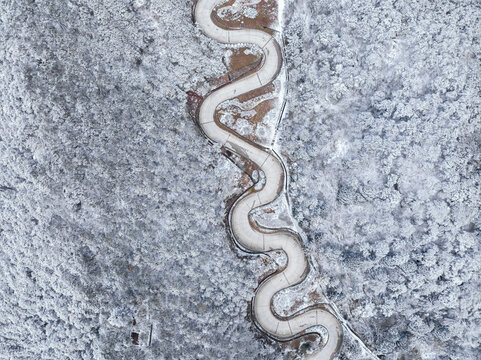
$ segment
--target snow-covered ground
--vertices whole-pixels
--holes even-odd
[[[240,172],[200,135],[186,113],[187,90],[206,94],[209,80],[223,75],[225,48],[204,36],[191,22],[191,0],[55,1],[38,0],[18,2],[2,1],[0,20],[0,213],[0,359],[267,359],[294,358],[292,351],[283,357],[281,345],[262,339],[247,318],[248,304],[259,275],[269,268],[262,257],[231,251],[225,230],[223,201],[235,193]],[[476,1],[443,2],[421,1],[304,1],[285,1],[284,19],[289,90],[288,103],[276,144],[288,164],[291,206],[307,240],[305,245],[313,263],[312,279],[325,293],[373,351],[387,359],[477,359],[480,349],[480,147],[480,8]],[[341,359],[362,359],[357,345],[347,337]],[[276,300],[279,307],[293,307],[291,295]],[[133,344],[138,332],[139,345]]]
[[[289,74],[289,93],[287,114],[281,125],[279,146],[290,160],[290,191],[295,217],[308,236],[307,246],[322,274],[329,279],[325,287],[326,295],[335,302],[356,331],[375,352],[389,359],[477,359],[481,353],[480,260],[481,159],[480,154],[480,7],[476,2],[384,1],[293,1],[286,5],[286,49]]]

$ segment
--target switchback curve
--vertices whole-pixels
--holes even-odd
[[[308,262],[303,251],[299,235],[291,231],[280,229],[275,230],[260,227],[251,220],[250,213],[253,209],[273,202],[283,190],[286,177],[286,171],[280,158],[271,150],[249,141],[217,121],[214,116],[217,106],[223,102],[258,88],[267,84],[276,78],[282,65],[282,57],[279,45],[275,38],[266,32],[255,29],[225,29],[216,25],[212,18],[213,11],[220,0],[199,0],[195,8],[195,19],[206,35],[222,43],[229,44],[255,44],[264,52],[262,65],[256,72],[218,89],[209,94],[202,103],[199,112],[199,125],[207,137],[212,141],[256,164],[265,175],[265,183],[261,189],[250,188],[234,203],[229,214],[229,225],[235,240],[239,246],[249,252],[262,253],[277,250],[283,250],[288,258],[286,266],[262,281],[255,293],[252,304],[253,317],[257,326],[270,337],[280,341],[287,341],[306,334],[316,332],[313,327],[321,326],[327,330],[328,337],[323,347],[307,357],[311,359],[326,360],[334,358],[339,350],[342,340],[342,327],[338,319],[322,305],[315,306],[288,317],[282,317],[273,311],[272,300],[275,294],[283,289],[299,284],[304,280],[308,272]]]

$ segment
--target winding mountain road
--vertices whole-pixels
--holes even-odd
[[[250,218],[250,213],[253,209],[270,203],[276,199],[285,187],[286,172],[282,162],[274,151],[262,147],[244,138],[215,120],[214,114],[218,105],[225,101],[246,93],[267,84],[276,78],[282,65],[282,57],[279,45],[275,38],[266,32],[254,29],[224,29],[216,25],[212,18],[213,11],[220,0],[199,0],[195,9],[195,18],[206,35],[222,43],[229,44],[253,44],[261,48],[264,54],[262,63],[258,71],[214,91],[201,104],[198,121],[201,128],[207,137],[212,141],[256,164],[265,175],[265,183],[261,189],[249,188],[232,206],[229,216],[229,224],[234,237],[239,246],[249,252],[262,253],[281,249],[287,256],[286,266],[264,280],[259,286],[253,299],[252,310],[255,324],[269,336],[280,341],[286,341],[310,333],[317,333],[313,327],[321,326],[327,330],[328,335],[324,342],[324,346],[308,356],[309,359],[327,360],[335,357],[342,343],[342,326],[336,317],[322,305],[311,307],[289,317],[282,317],[274,312],[272,305],[273,296],[281,290],[298,284],[304,280],[308,272],[309,264],[303,251],[299,235],[289,230],[282,229],[274,230],[261,227]]]

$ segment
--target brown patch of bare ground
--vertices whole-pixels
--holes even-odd
[[[247,76],[256,72],[259,68],[262,62],[262,57],[259,53],[258,55],[246,53],[245,50],[249,48],[244,47],[239,49],[232,49],[232,54],[229,59],[229,63],[227,65],[229,72],[228,74],[231,82]]]
[[[308,342],[315,343],[317,339],[317,335],[315,334],[308,334],[294,339],[290,341],[286,342],[281,345],[283,349],[291,349],[299,351],[301,355],[306,355],[309,348]]]
[[[271,93],[275,90],[275,87],[273,83],[269,83],[261,87],[239,96],[236,98],[241,102],[245,102],[247,101],[266,94]]]
[[[257,128],[258,124],[262,122],[267,113],[271,110],[274,109],[278,102],[278,99],[269,99],[260,102],[251,109],[255,111],[255,115],[251,117],[246,119],[253,127],[254,132]],[[229,113],[233,118],[233,125],[235,126],[238,120],[242,118],[241,112],[244,111],[238,107],[234,105],[224,106],[221,105],[215,112],[215,121],[220,122],[221,115],[225,113]],[[254,142],[259,142],[259,139],[252,133],[242,135],[246,138]]]
[[[232,49],[232,54],[229,61],[229,67],[231,71],[238,71],[255,62],[261,58],[253,53],[246,53],[247,47],[243,47],[238,49]]]
[[[242,27],[247,28],[259,28],[264,30],[273,26],[277,21],[278,9],[277,0],[262,0],[257,4],[253,6],[257,12],[257,16],[254,18],[247,17],[242,14],[229,16],[222,18],[218,15],[218,10],[229,7],[236,3],[236,0],[230,0],[225,3],[217,7],[216,11],[213,12],[213,20],[220,26],[224,28],[238,28]]]
[[[315,290],[312,291],[308,293],[309,299],[311,301],[315,303],[320,303],[321,301],[321,297],[319,293]]]
[[[203,100],[202,96],[193,91],[189,90],[188,92],[187,90],[187,110],[189,115],[191,119],[195,121],[197,118],[198,111]]]

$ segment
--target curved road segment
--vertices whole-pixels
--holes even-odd
[[[302,248],[299,236],[291,231],[266,229],[261,228],[250,219],[250,212],[254,209],[272,202],[278,197],[284,186],[286,174],[283,164],[274,152],[248,141],[215,120],[214,116],[217,106],[223,102],[258,88],[270,82],[277,77],[282,63],[282,55],[277,41],[269,34],[261,30],[249,29],[224,29],[216,25],[212,18],[213,10],[220,0],[199,0],[195,9],[195,18],[206,35],[222,43],[229,44],[239,43],[256,45],[264,51],[263,63],[258,71],[214,91],[204,100],[200,108],[198,121],[204,133],[211,141],[221,144],[227,149],[255,163],[265,173],[265,184],[259,191],[251,187],[234,203],[229,215],[229,221],[232,233],[240,247],[250,252],[263,253],[280,249],[285,252],[288,260],[286,266],[267,278],[259,285],[253,300],[252,309],[256,325],[269,336],[280,341],[286,341],[310,333],[317,333],[313,327],[322,326],[327,330],[328,336],[324,341],[324,346],[313,354],[309,355],[309,359],[327,360],[335,357],[342,342],[342,327],[337,318],[323,306],[312,307],[289,317],[281,317],[273,311],[272,302],[273,296],[281,290],[298,284],[304,280],[308,272],[308,262]]]

